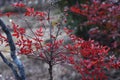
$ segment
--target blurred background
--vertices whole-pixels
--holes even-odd
[[[46,11],[51,4],[51,1],[54,5],[55,6],[51,8],[51,16],[55,18],[52,21],[54,27],[56,23],[60,21],[60,16],[66,16],[63,14],[67,14],[63,11],[66,9],[69,9],[70,7],[76,5],[78,2],[78,4],[82,4],[86,2],[87,1],[94,1],[92,0],[0,0],[0,11],[1,13],[14,12],[19,12],[17,9],[12,7],[11,5],[17,2],[23,1],[22,2],[25,4],[31,7],[33,7],[36,9],[34,10]],[[103,35],[101,33],[99,34],[103,36],[98,37],[100,38],[95,37],[93,38],[89,35],[89,31],[93,28],[96,28],[96,25],[88,26],[81,26],[80,23],[87,21],[86,17],[78,14],[76,14],[70,11],[69,11],[66,13],[70,15],[65,17],[67,20],[66,26],[68,26],[68,28],[74,30],[74,34],[80,37],[82,37],[86,40],[88,40],[90,38],[94,39],[104,45],[107,45],[111,47],[110,43],[113,43],[117,41],[117,47],[112,49],[113,51],[110,53],[116,53],[114,54],[119,55],[120,50],[120,45],[119,40],[120,42],[120,37],[115,38],[117,39],[112,39],[112,38],[108,41],[109,40],[105,38],[103,38],[109,34]],[[27,80],[48,80],[49,76],[48,75],[48,69],[47,71],[48,65],[44,63],[39,60],[36,60],[26,56],[20,55],[20,56],[18,55],[20,59],[21,59],[24,64],[25,69],[27,78]],[[61,64],[54,66],[53,74],[54,80],[80,80],[81,76],[70,66],[65,64]],[[0,58],[0,80],[15,80],[11,71],[4,62]],[[10,21],[10,20],[14,20],[18,24],[25,27],[26,26],[28,26],[22,20],[16,17],[12,16],[9,17],[3,16],[0,17],[6,24],[7,25],[11,26]],[[120,70],[112,70],[111,72],[107,72],[107,74],[109,77],[109,79],[107,80],[120,80]],[[39,24],[38,24],[36,19],[30,18],[29,17],[29,22],[31,22],[31,28],[32,26],[36,27],[39,27]],[[5,54],[8,59],[11,60],[9,56],[9,47],[6,47],[5,49],[6,53]],[[119,0],[112,0],[115,4],[119,5]],[[109,1],[111,0],[99,0],[102,1]],[[4,47],[0,47],[0,50],[4,49],[2,48]],[[21,18],[23,15],[21,15],[22,13],[20,14]],[[119,28],[118,30],[120,30]]]

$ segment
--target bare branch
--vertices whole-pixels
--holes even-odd
[[[25,74],[23,65],[21,61],[17,58],[16,53],[16,48],[12,38],[11,34],[9,30],[2,20],[0,18],[0,25],[2,29],[5,33],[7,37],[10,48],[11,54],[10,52],[11,56],[11,57],[16,65],[17,65],[19,73],[21,79],[19,80],[25,80]]]

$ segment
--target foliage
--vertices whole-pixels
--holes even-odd
[[[68,34],[73,42],[73,44],[69,44],[64,47],[68,50],[69,55],[68,59],[70,63],[71,64],[72,64],[75,69],[82,75],[82,80],[97,80],[101,79],[99,80],[107,79],[106,72],[105,74],[105,69],[110,70],[112,68],[119,69],[120,65],[120,64],[119,60],[118,62],[114,55],[110,56],[109,57],[108,53],[110,49],[109,47],[105,46],[103,46],[93,40],[89,40],[87,41],[83,40],[83,39],[71,34],[72,33],[68,33]],[[70,31],[66,29],[66,32]]]
[[[50,8],[49,8],[47,12],[39,11],[35,11],[34,8],[29,7],[20,2],[13,5],[15,7],[19,9],[20,8],[25,8],[24,17],[32,17],[37,19],[42,25],[34,31],[29,25],[28,21],[24,18],[22,18],[26,23],[32,34],[27,33],[26,29],[18,25],[13,21],[11,21],[12,25],[12,29],[13,31],[12,36],[16,38],[18,40],[15,42],[17,49],[17,53],[24,55],[30,56],[36,59],[42,60],[43,61],[49,65],[49,69],[48,69],[50,76],[50,80],[53,80],[52,70],[54,65],[57,64],[65,62],[72,65],[81,75],[82,76],[82,80],[106,79],[106,77],[104,69],[108,69],[109,70],[112,68],[119,69],[120,67],[120,61],[113,55],[114,56],[109,56],[108,53],[110,48],[106,46],[103,46],[93,40],[85,40],[72,34],[72,30],[70,30],[66,28],[64,28],[62,23],[65,23],[64,17],[61,19],[59,23],[56,23],[56,27],[53,27],[51,23]],[[65,40],[62,36],[62,39],[60,36],[63,34],[67,34],[70,39],[72,42],[73,43],[64,44]],[[75,7],[72,7],[71,10],[72,11],[76,13],[81,14],[79,9]],[[5,37],[1,35],[1,41],[2,43],[6,43],[6,41]],[[48,31],[47,32],[47,28],[44,24],[44,20],[45,21],[49,23]],[[49,41],[45,42],[45,40],[43,39],[45,36],[46,33],[48,36]],[[13,14],[9,13],[9,16],[6,14],[8,17],[12,15],[13,15]],[[19,16],[15,14],[14,15],[15,16]],[[42,23],[43,21],[43,25]]]
[[[68,20],[71,15],[75,17],[75,21],[73,18],[73,24],[77,25],[77,29],[74,30],[78,30],[77,32],[77,36],[83,37],[84,39],[88,40],[90,38],[95,40],[104,45],[106,45],[110,47],[111,47],[112,52],[117,53],[119,55],[120,50],[119,49],[120,45],[119,40],[120,42],[120,35],[119,18],[119,13],[120,13],[119,11],[120,7],[119,5],[112,2],[106,1],[99,1],[101,0],[96,1],[92,0],[94,1],[92,1],[87,2],[86,0],[86,3],[80,3],[80,4],[78,3],[70,7],[70,9],[69,9],[71,13],[69,14],[68,18]],[[75,23],[76,21],[77,19],[77,23]],[[82,18],[83,17],[85,18]]]

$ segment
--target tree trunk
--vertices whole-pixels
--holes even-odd
[[[53,74],[52,76],[53,73],[52,72],[53,66],[51,61],[49,61],[49,70],[48,68],[49,72],[50,79],[48,80],[53,80]]]

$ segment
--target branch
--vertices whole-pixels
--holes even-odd
[[[11,57],[16,65],[17,65],[18,69],[21,79],[21,80],[25,80],[25,74],[23,65],[21,61],[17,58],[16,53],[16,48],[12,38],[11,34],[9,30],[2,20],[0,18],[0,25],[2,29],[5,33],[7,37],[10,48],[11,53]]]
[[[1,52],[0,51],[0,55],[4,63],[5,63],[10,67],[14,74],[16,79],[19,80],[20,78],[19,74],[18,74],[16,69],[15,69],[14,65],[7,60]]]

